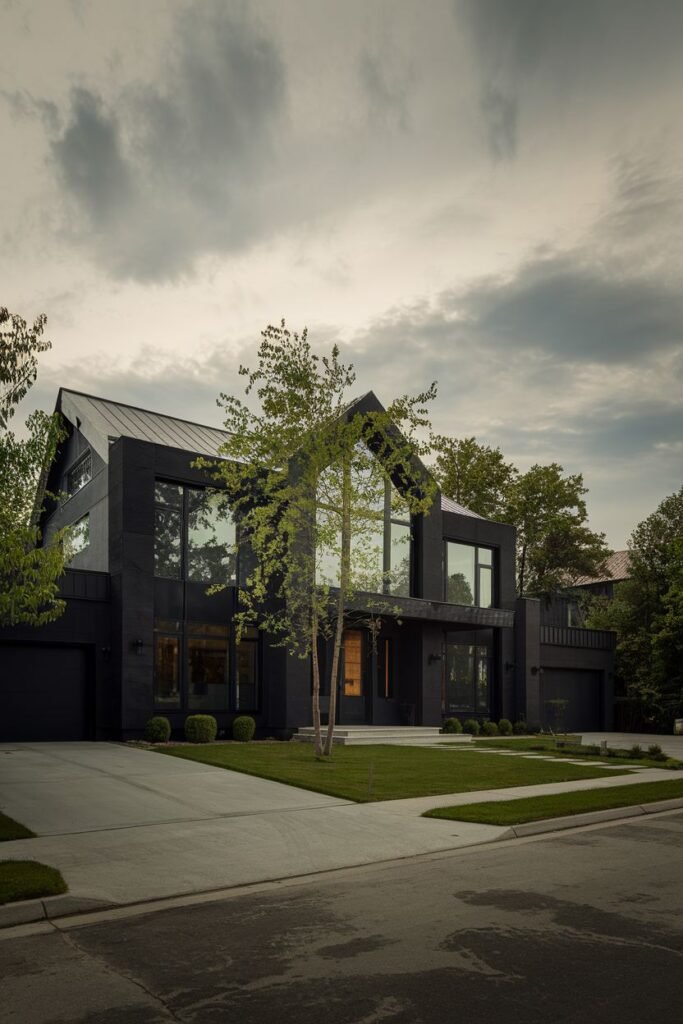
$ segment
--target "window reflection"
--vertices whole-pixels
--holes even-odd
[[[492,607],[494,603],[494,582],[493,553],[492,549],[448,541],[446,545],[446,566],[445,599],[450,603],[467,606]]]
[[[154,702],[158,705],[163,705],[169,708],[176,708],[180,706],[179,676],[179,638],[175,636],[167,636],[156,634],[154,646]]]
[[[226,631],[223,637],[189,636],[187,642],[188,683],[187,708],[194,710],[228,710],[228,639]]]
[[[155,485],[155,575],[175,579],[185,578],[199,582],[234,582],[236,578],[236,529],[223,494],[209,489],[192,487],[156,480]]]
[[[461,712],[489,712],[489,666],[488,651],[486,646],[446,643],[446,669],[444,710],[446,714]]]

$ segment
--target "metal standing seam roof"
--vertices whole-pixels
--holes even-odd
[[[630,559],[628,550],[614,551],[606,560],[605,564],[606,572],[596,577],[584,576],[579,577],[573,581],[572,586],[583,586],[601,583],[622,581],[630,578]]]
[[[483,517],[461,505],[457,502],[449,498],[442,495],[441,500],[441,510],[475,518],[483,518]]]
[[[214,457],[219,454],[219,448],[229,436],[226,431],[163,414],[153,412],[110,400],[71,391],[67,389],[60,389],[60,402],[62,409],[68,419],[78,418],[107,439],[122,436],[190,451]]]

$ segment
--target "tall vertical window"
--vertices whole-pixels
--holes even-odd
[[[67,563],[71,561],[75,555],[84,550],[88,547],[90,542],[89,525],[89,513],[85,515],[70,527],[65,545],[65,559]]]
[[[155,576],[203,582],[234,582],[236,577],[235,525],[225,503],[225,498],[220,492],[161,481],[155,481]]]
[[[156,632],[154,639],[154,701],[156,705],[165,707],[170,710],[180,708],[179,663],[179,656],[180,636]]]
[[[358,472],[354,485],[363,511],[353,510],[351,520],[351,569],[354,587],[367,592],[409,596],[411,591],[412,533],[409,510],[407,504],[390,480],[376,469]],[[317,577],[320,582],[332,586],[339,586],[341,555],[341,528],[339,507],[325,500],[324,479],[318,498],[317,521],[319,536],[326,538],[317,545]]]
[[[378,641],[377,656],[377,682],[378,696],[385,699],[393,698],[394,694],[394,682],[393,639],[386,637]]]
[[[228,630],[225,626],[190,622],[187,629],[187,708],[193,710],[228,710]]]
[[[238,710],[248,711],[258,708],[258,629],[254,627],[246,627],[236,648],[236,706]]]
[[[444,710],[447,714],[457,712],[486,713],[489,711],[489,659],[488,650],[485,646],[449,643],[446,646],[446,670],[444,704]]]
[[[361,630],[348,630],[344,633],[343,644],[343,695],[349,697],[355,696],[359,697],[363,695],[363,667],[362,663],[363,643],[363,635]]]
[[[67,490],[69,495],[73,495],[92,479],[92,456],[90,451],[87,451],[71,468],[68,472],[67,477]]]
[[[445,600],[454,604],[487,608],[493,606],[495,586],[492,549],[446,541],[446,565]]]

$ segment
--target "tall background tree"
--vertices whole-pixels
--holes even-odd
[[[674,718],[683,715],[683,486],[679,491],[665,498],[654,512],[636,527],[629,540],[630,578],[615,585],[613,600],[597,599],[590,603],[587,613],[588,626],[617,630],[617,672],[625,687],[629,727],[670,729]]]
[[[481,516],[512,524],[517,529],[517,588],[519,596],[547,597],[557,590],[567,588],[577,577],[598,574],[609,552],[604,536],[589,529],[585,497],[587,493],[581,474],[564,474],[563,467],[555,463],[546,466],[534,465],[525,473],[520,473],[514,465],[506,461],[500,449],[480,444],[472,437],[460,440],[437,435],[432,442],[436,454],[435,473],[443,493]]]
[[[312,713],[316,755],[331,753],[338,681],[344,629],[349,620],[357,622],[358,612],[349,611],[355,594],[363,592],[362,607],[369,625],[376,627],[381,615],[399,612],[389,595],[405,592],[405,567],[410,528],[393,527],[392,520],[428,513],[436,490],[430,476],[422,472],[418,457],[426,451],[419,434],[429,434],[426,404],[436,394],[434,385],[419,396],[398,398],[385,409],[355,411],[348,392],[355,382],[353,367],[341,364],[337,347],[321,358],[311,350],[306,334],[287,331],[284,321],[263,331],[255,369],[239,368],[246,380],[245,399],[221,394],[229,440],[223,445],[221,462],[198,461],[225,485],[226,498],[238,523],[243,548],[240,555],[238,630],[256,622],[275,641],[300,657],[311,656],[313,673]],[[327,731],[323,741],[320,707],[321,675],[317,646],[322,638],[332,646],[327,685],[329,704]],[[384,529],[391,525],[391,557],[387,565]]]
[[[43,336],[46,320],[42,315],[31,326],[19,316],[0,306],[0,625],[28,624],[38,626],[54,619],[62,613],[65,603],[58,598],[58,580],[64,569],[63,545],[65,533],[58,535],[48,547],[40,547],[38,494],[43,494],[46,472],[61,437],[61,430],[57,417],[35,411],[25,423],[25,438],[20,439],[8,428],[18,406],[36,379],[39,355],[51,346]]]

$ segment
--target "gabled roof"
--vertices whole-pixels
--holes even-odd
[[[153,412],[122,403],[61,388],[59,392],[56,409],[72,424],[80,429],[103,460],[108,462],[110,440],[126,437],[177,448],[216,458],[220,446],[229,437],[226,431],[163,414]]]
[[[586,586],[594,584],[621,581],[630,578],[630,562],[628,549],[615,552],[606,559],[604,573],[595,577],[585,576],[579,577],[573,581],[572,586]]]

